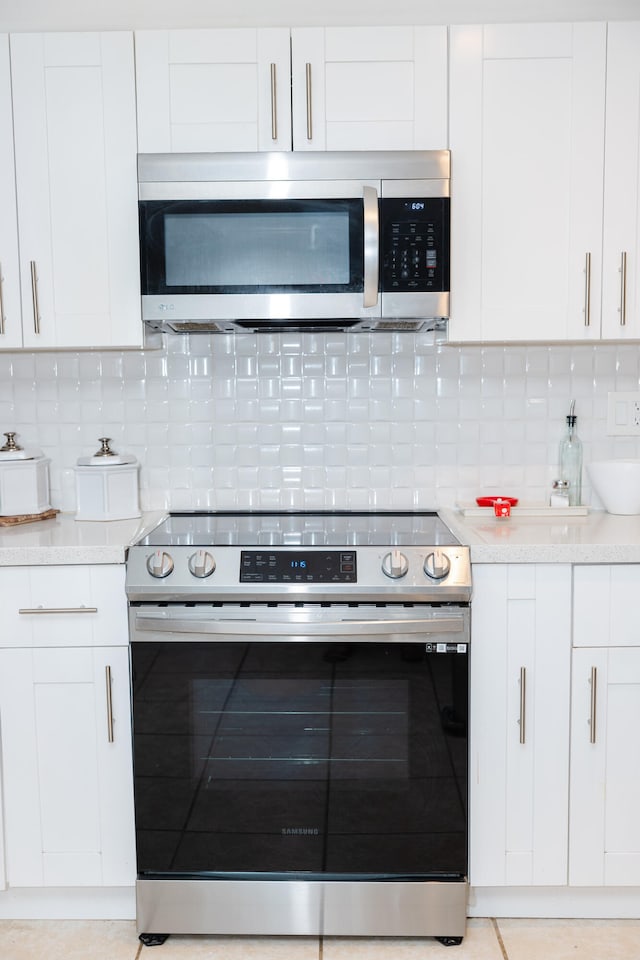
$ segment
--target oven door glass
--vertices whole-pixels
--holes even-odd
[[[207,877],[400,878],[462,879],[467,873],[467,653],[430,653],[424,641],[407,643],[327,641],[244,642],[224,637],[218,641],[132,641],[136,820],[138,875],[146,878]]]
[[[199,200],[141,201],[139,205],[143,295],[317,293],[338,293],[361,292],[364,284],[363,199],[337,199],[268,200]]]

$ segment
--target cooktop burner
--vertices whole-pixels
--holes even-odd
[[[209,546],[409,546],[428,546],[455,545],[459,542],[435,512],[359,512],[355,511],[235,512],[174,512],[147,536],[140,541],[141,545],[158,547],[178,545]]]

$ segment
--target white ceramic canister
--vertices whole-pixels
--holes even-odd
[[[0,448],[0,516],[7,517],[26,515],[37,515],[50,509],[49,459],[43,456],[42,451],[35,449],[24,449],[15,442],[16,432],[7,432],[5,445]]]
[[[102,448],[92,456],[79,458],[75,469],[76,477],[77,507],[76,520],[103,521],[130,519],[140,517],[138,477],[139,465],[132,455],[116,453],[109,448],[110,438],[98,438]]]

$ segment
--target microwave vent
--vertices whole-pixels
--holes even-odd
[[[393,332],[415,332],[419,331],[426,332],[446,332],[447,328],[447,322],[446,318],[416,319],[408,319],[384,318],[371,323],[371,329],[377,331],[382,332],[386,331]]]
[[[176,333],[186,334],[193,333],[233,333],[236,329],[235,325],[228,322],[211,320],[209,321],[175,321],[167,323],[165,327]]]

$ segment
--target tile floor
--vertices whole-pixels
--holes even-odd
[[[640,920],[571,920],[471,919],[468,924],[467,934],[461,946],[445,947],[431,939],[280,938],[171,936],[163,946],[147,947],[138,942],[133,921],[0,921],[0,960],[180,960],[185,957],[191,960],[433,960],[446,957],[450,960],[640,960]]]

